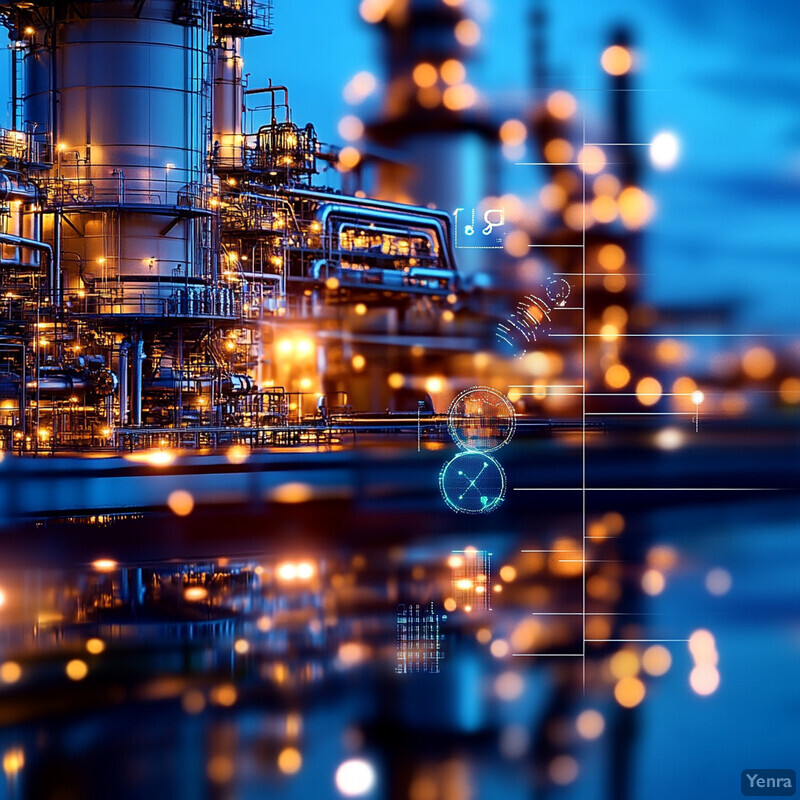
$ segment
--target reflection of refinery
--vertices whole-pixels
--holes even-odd
[[[304,414],[303,395],[347,388],[340,378],[360,364],[350,344],[333,333],[321,344],[326,322],[369,311],[394,321],[454,299],[456,280],[447,213],[349,197],[310,187],[318,159],[336,160],[320,148],[312,125],[301,129],[291,121],[287,90],[279,86],[253,87],[242,77],[241,39],[270,33],[270,3],[253,0],[162,0],[144,3],[3,3],[3,16],[12,38],[13,128],[2,133],[2,220],[2,392],[5,447],[106,444],[128,426],[233,428],[281,425]]]

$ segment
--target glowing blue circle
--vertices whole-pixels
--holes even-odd
[[[444,465],[439,476],[439,485],[444,500],[451,509],[461,513],[480,514],[495,511],[504,500],[506,488],[506,476],[499,463],[485,453],[467,451],[458,454]]]

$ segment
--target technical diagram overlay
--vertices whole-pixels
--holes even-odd
[[[559,277],[550,277],[547,281],[542,297],[536,294],[529,294],[519,301],[513,313],[503,322],[497,324],[494,335],[502,355],[522,357],[532,350],[535,345],[540,344],[551,332],[553,309],[565,307],[572,288],[567,280]]]
[[[484,452],[494,452],[509,442],[514,433],[516,425],[516,415],[514,407],[506,396],[489,387],[474,387],[460,393],[452,402],[448,411],[448,430],[455,443],[464,450]]]
[[[440,662],[445,658],[440,646],[444,635],[440,633],[440,617],[431,601],[430,605],[410,604],[399,604],[397,608],[396,627],[396,663],[395,672],[399,674],[418,673],[427,673],[438,674],[440,670]],[[441,615],[441,621],[446,620],[446,615]]]
[[[475,207],[471,209],[459,208],[454,211],[454,245],[456,249],[503,249],[507,231],[506,224],[505,208],[494,208],[485,210],[482,216],[477,215]]]
[[[663,659],[667,644],[691,642],[680,633],[674,638],[638,638],[635,624],[617,628],[609,621],[615,613],[592,611],[606,579],[598,565],[626,563],[605,557],[607,544],[625,533],[624,518],[615,511],[587,517],[587,495],[591,492],[632,492],[737,491],[729,487],[633,486],[587,485],[587,420],[632,416],[668,418],[692,417],[694,431],[699,429],[699,408],[705,396],[691,380],[692,389],[686,392],[674,391],[669,396],[684,399],[687,407],[666,411],[654,407],[666,394],[657,378],[646,376],[631,385],[632,392],[618,392],[632,381],[631,369],[615,362],[603,374],[605,386],[614,391],[589,390],[587,354],[594,359],[597,341],[616,346],[627,337],[669,338],[709,334],[638,332],[624,331],[624,322],[606,320],[597,332],[587,325],[587,281],[595,285],[598,277],[606,294],[618,294],[636,272],[618,273],[625,260],[625,250],[611,238],[610,250],[615,260],[600,264],[606,272],[587,272],[587,183],[586,154],[609,148],[649,146],[649,143],[611,142],[587,142],[584,117],[580,157],[576,160],[559,166],[581,168],[580,182],[574,191],[583,217],[570,226],[575,235],[564,241],[545,241],[528,244],[529,248],[545,248],[565,254],[552,265],[567,272],[557,272],[548,280],[544,297],[534,294],[526,295],[506,322],[497,326],[495,338],[505,354],[522,356],[539,346],[544,337],[577,339],[580,343],[580,372],[569,384],[538,384],[513,386],[519,396],[529,394],[539,397],[574,396],[580,399],[580,480],[566,486],[514,486],[514,492],[573,492],[576,523],[573,530],[541,548],[521,551],[533,560],[547,561],[552,572],[567,579],[580,579],[581,604],[555,610],[544,607],[534,608],[531,615],[545,626],[552,617],[565,622],[570,616],[580,620],[580,649],[551,647],[533,645],[531,652],[512,652],[513,657],[573,658],[580,660],[584,692],[586,688],[587,646],[618,645],[626,649],[647,645],[646,655]],[[621,704],[633,708],[644,695],[644,683],[629,676],[619,680],[614,693]],[[652,566],[643,573],[640,583],[645,594],[657,594],[663,586],[663,575]],[[656,446],[666,450],[674,448],[683,434],[676,428],[665,428],[656,436]],[[557,329],[557,311],[579,312],[580,325],[568,331]],[[587,398],[618,399],[618,403],[597,406],[587,410]],[[520,167],[548,167],[547,161],[517,162]],[[580,254],[570,261],[562,248],[573,248]],[[568,307],[573,287],[567,280],[581,283]],[[632,189],[637,201],[645,196]],[[629,398],[637,398],[639,405],[633,406]],[[639,612],[626,612],[626,616],[636,616]]]
[[[457,455],[445,464],[439,475],[439,483],[442,496],[449,507],[456,512],[475,514],[487,513],[496,509],[504,500],[506,491],[506,476],[500,464],[487,454],[473,451],[465,451]]]
[[[464,550],[453,550],[448,562],[451,569],[451,595],[457,607],[467,612],[482,610],[492,610],[492,595],[491,572],[492,553],[484,550],[478,550],[474,548],[468,548]]]

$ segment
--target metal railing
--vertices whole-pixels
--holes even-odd
[[[49,166],[53,164],[53,150],[51,136],[46,132],[29,132],[0,128],[0,155],[7,160],[20,161],[29,165]]]
[[[117,285],[98,289],[81,296],[70,296],[72,312],[77,315],[96,316],[116,315],[141,316],[163,318],[215,318],[236,319],[242,316],[242,300],[240,295],[228,288],[197,287],[176,287],[166,296],[163,288],[149,290]]]

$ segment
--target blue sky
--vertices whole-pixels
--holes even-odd
[[[767,0],[756,5],[749,0],[656,0],[646,3],[623,0],[560,0],[551,3],[551,64],[559,82],[586,100],[589,125],[603,122],[604,80],[597,61],[612,27],[622,22],[631,28],[640,57],[638,139],[645,142],[663,128],[677,132],[683,150],[679,166],[667,173],[648,172],[647,187],[657,199],[658,214],[647,236],[648,295],[655,301],[701,304],[706,300],[732,300],[742,304],[736,331],[761,333],[797,331],[796,295],[800,294],[800,102],[800,5],[782,0]],[[250,49],[248,68],[263,69],[291,86],[296,121],[313,120],[324,140],[335,141],[337,119],[348,110],[340,94],[344,84],[359,69],[379,71],[377,34],[357,16],[357,2],[314,0],[300,4],[277,0],[275,35]],[[476,57],[469,69],[470,78],[495,106],[513,111],[527,91],[527,0],[496,0],[482,3],[489,11]],[[296,35],[300,29],[310,52],[298,63]]]

